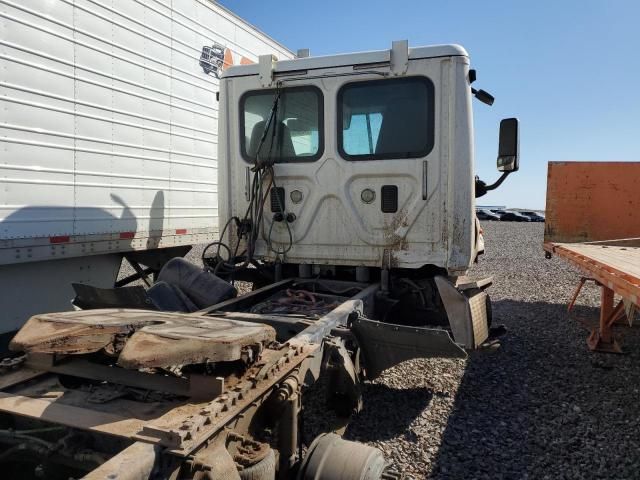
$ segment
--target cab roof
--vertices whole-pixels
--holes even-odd
[[[390,62],[390,50],[373,51],[292,59],[274,62],[274,72],[281,72],[318,69],[345,66],[382,63]],[[452,44],[438,45],[409,48],[409,59],[416,59],[459,56],[469,56],[462,46]],[[260,74],[258,64],[231,66],[223,72],[222,78],[256,75]]]

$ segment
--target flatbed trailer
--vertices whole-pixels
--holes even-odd
[[[625,315],[630,322],[634,311],[639,304],[640,292],[640,238],[616,241],[581,244],[545,243],[545,250],[551,254],[555,254],[581,270],[585,275],[581,279],[569,304],[569,310],[571,311],[584,284],[590,280],[594,281],[601,287],[601,299],[599,323],[598,328],[592,331],[587,341],[590,349],[600,351],[610,351],[620,353],[621,349],[614,337],[612,331],[613,324],[621,320]],[[615,294],[621,298],[614,307]]]
[[[586,281],[593,281],[601,288],[601,301],[598,327],[592,330],[587,341],[590,350],[618,353],[622,351],[612,332],[613,325],[625,319],[631,324],[636,309],[640,303],[640,191],[636,188],[640,178],[640,163],[632,162],[550,162],[548,172],[546,225],[544,247],[547,257],[555,254],[579,269],[583,274],[567,308],[571,311]]]

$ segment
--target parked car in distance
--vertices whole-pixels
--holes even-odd
[[[501,216],[489,210],[480,209],[482,210],[476,210],[476,215],[479,220],[484,220],[499,221]]]
[[[529,222],[532,220],[528,217],[518,212],[514,211],[508,211],[506,212],[500,216],[500,220],[503,221]]]
[[[520,211],[519,213],[530,218],[530,221],[535,222],[543,222],[546,220],[545,219],[544,215],[542,215],[536,212],[532,211]]]

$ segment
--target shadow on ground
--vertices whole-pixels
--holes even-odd
[[[640,478],[640,429],[638,401],[640,384],[640,328],[621,328],[626,355],[597,354],[588,351],[585,342],[587,332],[580,324],[569,319],[564,305],[541,302],[502,301],[494,302],[494,321],[507,324],[509,331],[503,339],[501,348],[493,352],[474,352],[470,356],[441,440],[439,450],[433,460],[430,479],[497,478],[511,479],[534,478]],[[580,306],[576,314],[597,319],[598,309]]]
[[[427,408],[433,396],[431,390],[424,388],[413,388],[399,389],[380,384],[363,384],[363,396],[365,403],[364,409],[355,417],[348,419],[337,416],[328,406],[326,402],[326,382],[321,379],[304,393],[304,414],[305,422],[303,430],[303,441],[307,446],[319,433],[345,428],[343,435],[345,439],[363,442],[386,440],[400,436],[405,436],[411,442],[413,433],[410,428],[411,423]],[[398,398],[402,398],[402,408],[398,408]]]
[[[508,330],[498,349],[472,352],[466,361],[423,360],[407,362],[391,370],[374,383],[364,384],[364,410],[350,421],[344,435],[346,439],[364,442],[384,450],[393,467],[408,474],[410,478],[453,479],[640,478],[640,409],[637,401],[640,395],[640,328],[618,328],[626,355],[600,354],[589,352],[586,346],[587,328],[567,315],[565,304],[508,300],[493,301],[495,324],[506,324]],[[340,422],[326,407],[322,381],[307,391],[304,437],[307,446],[319,432],[331,430]],[[598,310],[594,307],[577,306],[576,315],[597,321]]]
[[[382,384],[366,384],[363,393],[366,404],[365,408],[358,415],[357,422],[351,422],[345,431],[344,438],[355,441],[370,442],[381,440],[386,440],[402,436],[409,441],[414,441],[416,434],[410,427],[412,423],[428,406],[434,394],[429,389],[423,388],[395,389]],[[398,400],[402,396],[402,407],[398,408]]]

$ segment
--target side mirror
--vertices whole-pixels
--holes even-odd
[[[492,95],[485,91],[481,89],[479,90],[472,88],[472,92],[477,99],[483,103],[490,106],[494,103],[495,99]]]
[[[519,122],[517,118],[507,118],[500,121],[499,140],[499,149],[497,161],[497,170],[503,172],[513,172],[519,170]]]

